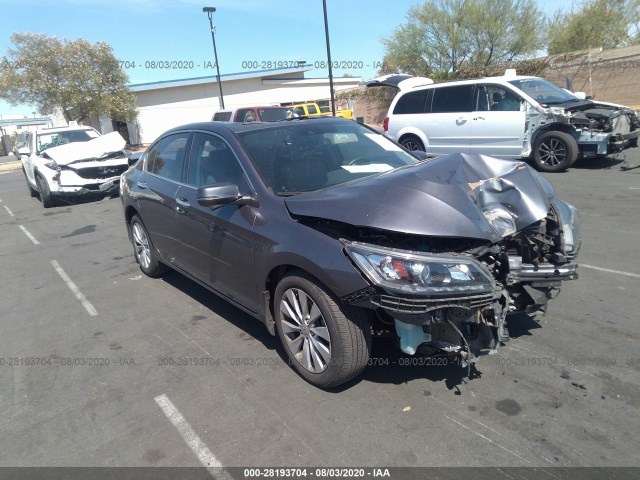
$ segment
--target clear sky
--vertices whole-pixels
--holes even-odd
[[[319,68],[326,59],[322,0],[27,0],[0,0],[0,57],[10,45],[10,34],[16,31],[48,34],[69,39],[83,38],[92,42],[101,41],[109,43],[126,68],[131,83],[137,83],[215,75],[212,45],[208,19],[201,7],[215,6],[216,41],[221,75],[261,69],[282,62],[304,61]],[[332,59],[343,67],[334,70],[334,75],[341,76],[346,73],[368,79],[374,77],[384,53],[381,39],[390,35],[397,26],[403,23],[409,9],[418,0],[327,0]],[[12,107],[0,101],[1,118],[32,116],[33,107],[27,106]],[[570,10],[573,0],[538,0],[539,7],[549,15],[557,9]],[[307,73],[307,77],[327,77],[328,73],[325,66]],[[162,68],[167,62],[175,68]]]

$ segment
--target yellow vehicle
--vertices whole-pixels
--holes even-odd
[[[308,102],[310,103],[305,103],[293,105],[289,108],[291,108],[294,116],[305,116],[309,117],[326,116],[332,116],[332,112],[323,112],[320,106],[316,103]],[[339,110],[336,110],[336,117],[341,117],[349,119],[353,119],[353,111],[349,109],[343,109]]]

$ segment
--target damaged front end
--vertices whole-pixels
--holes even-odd
[[[130,166],[124,149],[125,141],[118,132],[114,132],[89,141],[72,143],[50,148],[43,152],[40,172],[48,182],[51,194],[59,197],[64,196],[78,196],[90,194],[113,194],[119,192],[119,177]]]
[[[579,216],[575,208],[554,196],[552,187],[546,180],[522,162],[514,162],[478,155],[457,154],[438,158],[387,181],[370,182],[371,195],[381,197],[377,209],[363,203],[359,216],[369,219],[369,226],[354,226],[355,218],[343,213],[331,215],[334,219],[297,216],[298,220],[313,228],[340,239],[349,258],[372,286],[341,299],[352,305],[374,309],[379,320],[389,332],[395,332],[403,352],[409,354],[457,356],[468,369],[478,356],[495,352],[501,342],[508,342],[507,314],[515,312],[533,313],[546,311],[548,300],[558,295],[562,281],[577,279],[577,266],[574,262],[581,240]],[[423,198],[421,215],[424,227],[415,225],[421,221],[414,211],[407,211],[403,218],[391,217],[386,192],[397,190],[402,185],[405,204],[417,208],[418,190],[436,192],[431,204]],[[432,225],[436,207],[442,210],[442,204],[454,205],[456,213],[465,213],[458,218],[451,211],[450,220]],[[384,229],[384,218],[388,225],[407,222],[406,232]],[[294,204],[294,209],[302,215],[303,209]],[[385,184],[386,189],[375,190]],[[343,190],[341,197],[349,196]]]
[[[526,138],[531,140],[525,153],[530,153],[533,141],[538,134],[545,131],[557,129],[563,130],[568,127],[579,148],[579,154],[581,158],[590,158],[619,152],[630,147],[637,146],[637,141],[640,134],[640,121],[634,110],[620,105],[605,103],[598,103],[588,100],[574,101],[552,106],[542,105],[540,110],[532,107],[527,108],[527,129],[530,133]]]

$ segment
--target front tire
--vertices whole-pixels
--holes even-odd
[[[49,208],[55,206],[55,201],[52,195],[47,182],[40,174],[36,174],[35,176],[39,194],[41,202],[44,208]]]
[[[535,141],[533,154],[534,164],[535,168],[541,171],[548,172],[559,172],[565,170],[574,164],[578,156],[578,146],[574,138],[570,135],[564,132],[556,131],[551,131],[541,134]]]
[[[136,260],[142,272],[149,277],[156,278],[162,276],[166,271],[166,266],[159,261],[147,230],[142,221],[138,215],[134,215],[131,220],[131,239],[133,244],[134,254]]]
[[[403,136],[399,143],[409,151],[426,151],[423,143],[417,136],[413,135],[407,135]]]
[[[299,271],[286,275],[277,285],[274,297],[274,315],[278,335],[293,367],[306,381],[321,388],[330,388],[343,384],[361,373],[367,365],[371,348],[371,331],[368,319],[362,310],[338,304],[315,280]]]
[[[22,170],[25,177],[25,181],[28,189],[28,192],[32,198],[36,197],[38,194],[38,193],[31,185],[27,177],[26,172],[23,167],[23,169]]]

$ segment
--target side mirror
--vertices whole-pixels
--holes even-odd
[[[25,155],[25,156],[29,156],[31,152],[30,151],[28,147],[19,147],[17,151],[20,156]]]
[[[128,156],[128,165],[131,166],[135,164],[142,156],[145,152],[136,152],[138,153],[134,153]]]
[[[418,160],[423,161],[428,159],[428,155],[425,151],[417,150],[411,152],[413,156],[417,158]]]
[[[200,187],[196,193],[198,203],[203,206],[213,208],[229,204],[259,206],[258,201],[253,197],[246,195],[241,195],[238,186],[234,184],[224,183],[215,185]]]

